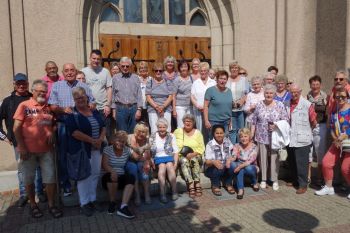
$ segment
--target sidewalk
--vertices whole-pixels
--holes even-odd
[[[78,207],[64,207],[64,218],[53,220],[49,215],[45,204],[40,205],[44,212],[44,217],[38,220],[30,218],[28,205],[23,209],[13,206],[14,202],[18,198],[18,194],[12,192],[0,196],[0,232],[8,233],[15,232],[25,233],[54,232],[70,233],[91,232],[145,232],[153,233],[162,232],[272,232],[349,232],[350,226],[350,201],[346,199],[345,194],[338,190],[336,195],[324,197],[315,196],[311,188],[305,195],[296,195],[294,188],[285,187],[282,180],[279,192],[274,192],[271,187],[265,190],[254,194],[250,188],[246,186],[244,200],[238,200],[233,196],[226,194],[221,198],[214,197],[209,189],[205,189],[203,197],[191,200],[185,193],[175,202],[171,202],[166,205],[158,204],[157,196],[153,198],[154,207],[141,206],[141,207],[130,206],[137,216],[134,220],[126,220],[114,215],[109,215],[105,212],[96,214],[89,218],[80,215]],[[107,209],[107,203],[103,204]]]

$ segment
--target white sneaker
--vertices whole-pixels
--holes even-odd
[[[266,182],[264,181],[263,180],[260,184],[260,188],[262,189],[266,189]]]
[[[335,194],[334,189],[333,187],[329,187],[325,185],[326,186],[322,186],[322,189],[317,191],[315,191],[315,194],[319,196],[329,195],[333,195]]]
[[[274,191],[280,190],[279,189],[279,185],[277,181],[275,183],[274,181],[272,187]]]

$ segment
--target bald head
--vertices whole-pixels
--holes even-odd
[[[77,72],[75,65],[72,63],[67,63],[63,65],[63,71],[62,69],[63,77],[64,75],[66,81],[70,83],[72,83],[76,80],[76,76]]]

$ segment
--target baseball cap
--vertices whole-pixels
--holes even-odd
[[[26,75],[22,73],[18,73],[14,76],[14,80],[15,82],[18,81],[28,81],[28,79]]]

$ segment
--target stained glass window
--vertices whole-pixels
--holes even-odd
[[[148,23],[159,24],[163,24],[165,23],[164,16],[164,1],[162,0],[148,0],[147,3],[147,15],[148,13],[147,21]]]
[[[190,21],[190,25],[195,26],[206,26],[206,22],[205,19],[201,13],[197,12],[194,14],[193,15]]]
[[[126,0],[128,1],[124,1],[124,16],[125,22],[141,23],[142,21],[142,1],[140,0]]]
[[[103,21],[114,22],[118,22],[120,21],[119,16],[111,7],[108,7],[104,9],[101,15],[100,21],[103,22]]]
[[[198,0],[190,0],[190,10],[191,10],[197,7],[201,7],[200,6],[198,2]]]
[[[169,18],[170,24],[185,25],[185,0],[172,0],[174,1],[169,1]]]

